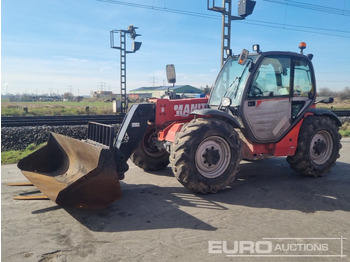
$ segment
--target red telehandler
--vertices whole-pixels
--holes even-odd
[[[275,51],[262,53],[258,45],[253,46],[254,54],[244,49],[240,55],[230,56],[222,68],[211,91],[209,98],[173,99],[174,95],[170,91],[167,99],[150,99],[148,103],[137,104],[132,106],[126,116],[117,135],[113,136],[113,127],[96,123],[89,123],[87,141],[81,141],[57,134],[51,133],[47,145],[20,161],[18,165],[24,175],[47,196],[56,203],[63,206],[85,208],[104,208],[122,196],[119,181],[123,179],[128,168],[127,161],[130,157],[134,164],[147,171],[166,169],[169,163],[175,176],[183,186],[195,192],[206,193],[215,193],[231,184],[237,174],[240,160],[254,160],[275,157],[286,156],[291,168],[301,174],[314,177],[324,176],[334,166],[341,147],[339,129],[341,122],[333,112],[315,108],[317,102],[331,103],[333,98],[326,98],[316,102],[316,84],[311,55],[304,55],[303,50],[306,45],[302,42],[300,46],[301,53]],[[175,69],[169,65],[167,69],[169,83],[175,83]]]

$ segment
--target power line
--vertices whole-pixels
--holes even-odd
[[[275,23],[259,21],[255,20],[255,23],[254,21],[250,22],[251,21],[245,21],[246,24],[250,24],[252,25],[268,27],[281,29],[294,31],[310,33],[318,34],[323,35],[333,36],[346,38],[350,38],[350,35],[345,35],[335,34],[323,32],[318,32],[310,30],[304,29],[300,29],[305,26],[302,26],[292,25]],[[324,29],[309,27],[305,27],[305,28],[315,29],[320,30],[327,30],[331,32],[332,31],[334,30],[329,29]],[[350,34],[350,32],[346,31],[343,31],[349,34]],[[271,25],[267,24],[264,23],[271,23]],[[292,28],[295,27],[297,28]]]
[[[313,27],[301,25],[284,24],[258,20],[253,20],[249,20],[239,21],[236,22],[242,23],[273,28],[283,29],[287,30],[303,32],[325,35],[334,36],[339,37],[350,38],[350,31],[333,29],[325,28]],[[157,11],[166,12],[184,15],[202,18],[221,20],[221,17],[214,14],[207,14],[203,13],[184,10],[153,6],[141,4],[127,2],[114,0],[96,0],[102,2],[133,7],[140,8]],[[263,1],[285,4],[286,2],[303,4],[299,2],[295,1],[291,1],[267,0]],[[340,9],[330,8],[330,9],[340,10],[345,13],[350,11]],[[305,4],[303,5],[310,6],[315,6],[316,9],[317,5]],[[319,7],[323,6],[318,6]]]
[[[342,30],[331,29],[327,28],[313,27],[302,25],[284,24],[271,22],[267,22],[258,20],[248,20],[250,21],[245,21],[245,23],[254,25],[261,26],[276,28],[289,30],[303,32],[319,34],[324,35],[335,36],[339,37],[350,38],[350,31]],[[344,34],[339,34],[339,33],[343,33]]]
[[[263,24],[267,24],[283,26],[293,27],[302,28],[312,29],[316,30],[325,31],[333,32],[344,33],[350,34],[350,31],[344,30],[331,29],[327,28],[314,27],[302,25],[285,24],[272,22],[267,22],[259,20],[254,20],[250,19],[249,21],[255,22]]]
[[[346,16],[350,16],[350,11],[345,9],[334,8],[330,7],[313,4],[310,4],[297,1],[289,0],[282,0],[284,1],[278,0],[264,0],[265,2],[269,2],[277,4],[285,5],[300,8],[312,10],[322,12],[333,14]]]
[[[128,6],[134,7],[141,8],[158,11],[173,13],[179,14],[192,16],[205,18],[219,20],[217,19],[221,19],[215,15],[208,14],[190,11],[175,9],[170,8],[153,6],[141,4],[125,2],[124,1],[108,0],[97,0],[97,1],[110,3],[113,4]]]

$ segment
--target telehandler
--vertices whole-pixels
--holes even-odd
[[[133,163],[146,171],[163,170],[170,164],[174,175],[183,186],[195,192],[206,193],[214,193],[227,187],[232,183],[239,168],[239,163],[242,159],[249,160],[286,156],[291,168],[301,174],[314,177],[324,176],[334,166],[341,147],[339,129],[341,122],[333,112],[315,107],[318,102],[331,103],[333,98],[326,98],[316,102],[316,84],[312,56],[302,54],[306,45],[303,41],[299,46],[301,53],[283,51],[261,52],[259,45],[253,45],[253,54],[244,49],[240,55],[231,55],[222,68],[212,89],[209,97],[176,99],[172,93],[168,92],[169,98],[158,99],[153,98],[147,103],[135,104],[129,110],[116,136],[112,126],[89,122],[87,141],[81,141],[54,133],[50,134],[47,145],[20,161],[18,165],[24,175],[48,197],[61,206],[98,209],[106,207],[121,197],[120,181],[128,169],[127,161],[130,157]],[[175,83],[175,68],[171,65],[167,65],[168,83]]]

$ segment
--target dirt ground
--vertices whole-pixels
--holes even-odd
[[[152,173],[146,173],[129,162],[130,169],[122,183],[123,198],[105,210],[83,210],[62,208],[48,200],[17,201],[12,198],[20,194],[38,193],[36,187],[8,187],[5,183],[26,181],[15,165],[1,166],[1,230],[1,257],[2,261],[167,261],[349,261],[350,247],[350,138],[342,140],[341,156],[336,165],[325,177],[316,179],[300,176],[290,169],[284,157],[254,162],[242,162],[240,172],[232,188],[217,194],[200,195],[191,193],[175,180],[169,167],[163,171]]]

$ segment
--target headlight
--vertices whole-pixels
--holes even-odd
[[[227,107],[231,105],[231,99],[226,97],[223,97],[221,101],[221,104],[223,107]]]

